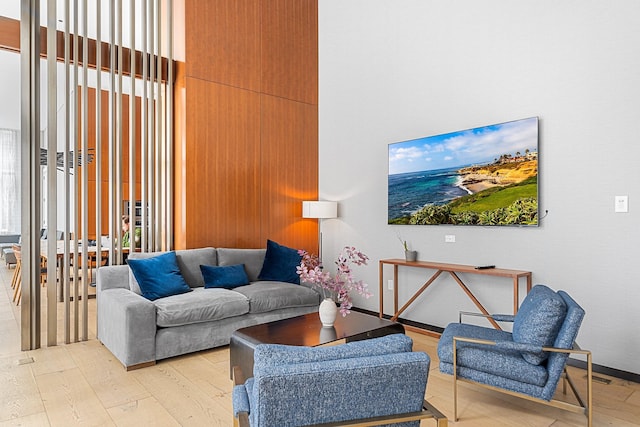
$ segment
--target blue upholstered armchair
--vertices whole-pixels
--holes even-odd
[[[421,352],[412,352],[412,340],[401,333],[373,339],[354,342],[328,347],[299,347],[269,344],[257,345],[254,355],[254,377],[243,382],[235,368],[233,393],[234,425],[257,427],[276,427],[322,425],[376,425],[419,426],[419,419],[434,417],[438,426],[447,426],[447,419],[424,399],[430,360],[428,354]]]
[[[578,349],[575,340],[585,312],[565,291],[556,292],[543,285],[535,285],[525,298],[516,315],[500,315],[486,316],[502,322],[513,322],[512,332],[462,323],[452,323],[445,328],[438,345],[441,372],[454,375],[454,415],[457,422],[457,382],[462,381],[480,385],[491,389],[586,415],[588,426],[592,426],[592,364],[590,351]],[[583,401],[575,386],[567,374],[566,363],[570,354],[580,354],[587,358],[587,401]],[[561,378],[568,382],[579,403],[574,405],[553,398]]]

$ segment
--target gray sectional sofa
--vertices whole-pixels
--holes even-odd
[[[296,316],[317,311],[320,300],[320,294],[304,284],[296,284],[274,281],[262,281],[258,279],[265,257],[266,249],[203,248],[176,251],[176,259],[180,272],[192,291],[157,299],[152,301],[142,296],[137,282],[128,265],[100,267],[97,273],[97,337],[128,370],[153,365],[158,360],[229,344],[231,333],[240,328]],[[243,264],[251,284],[230,289],[216,288],[205,288],[200,265],[219,266],[228,266]],[[159,254],[149,253],[132,253],[128,259],[148,258]]]

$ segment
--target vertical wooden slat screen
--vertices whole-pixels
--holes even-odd
[[[129,187],[128,192],[129,206],[129,210],[124,212],[125,215],[129,215],[134,230],[130,239],[130,250],[135,251],[140,245],[133,236],[135,237],[137,188],[136,183],[136,153],[139,146],[137,142],[136,131],[138,129],[136,103],[136,63],[135,59],[136,47],[135,26],[134,26],[136,14],[135,11],[135,3],[131,0],[129,9],[130,21],[129,31],[130,33],[130,84],[129,107],[129,165],[128,181]]]
[[[57,120],[53,119],[57,117],[57,58],[50,56],[47,60],[47,148],[47,159],[48,165],[57,165]],[[56,15],[56,0],[47,0],[47,51],[56,51],[56,28],[57,22]],[[57,200],[57,170],[56,166],[47,167],[47,199]],[[47,345],[55,345],[57,341],[57,318],[47,317]],[[56,312],[56,286],[47,286],[47,311]],[[57,224],[57,205],[50,202],[47,205],[47,224]],[[56,259],[57,248],[55,239],[48,239],[46,249],[48,259]],[[56,268],[47,268],[47,283],[56,283]]]
[[[103,217],[102,212],[103,202],[102,197],[103,193],[102,170],[102,161],[104,157],[102,150],[102,134],[103,128],[102,109],[103,105],[102,96],[102,80],[99,75],[96,79],[96,87],[94,96],[95,114],[94,118],[95,128],[94,134],[96,159],[95,165],[95,224],[94,235],[97,247],[96,260],[96,269],[98,269],[102,263],[102,249],[103,243],[101,238],[102,232]],[[102,70],[102,4],[101,0],[96,0],[96,70]]]
[[[168,250],[172,248],[172,181],[171,170],[173,143],[168,131],[173,123],[172,85],[166,78],[173,78],[172,56],[173,52],[172,0],[120,0],[47,0],[46,46],[40,47],[39,0],[21,0],[21,41],[27,45],[12,47],[21,50],[22,93],[22,171],[23,193],[31,196],[23,198],[22,231],[24,246],[21,347],[25,350],[41,347],[40,324],[47,324],[47,346],[58,345],[58,310],[62,313],[63,342],[68,343],[89,339],[90,278],[94,278],[102,260],[101,249],[108,249],[109,264],[123,263],[121,215],[130,215],[131,247],[126,251]],[[40,55],[47,56],[47,98],[46,145],[41,145],[40,124]],[[47,259],[47,292],[40,288],[40,253]],[[48,240],[41,253],[40,228],[46,224]],[[46,322],[40,322],[42,314],[41,295],[46,296]],[[42,185],[40,167],[47,164],[46,189]],[[143,228],[141,242],[135,240],[135,226]],[[110,237],[108,247],[104,247],[101,237],[106,234]],[[63,231],[63,242],[57,241],[57,230]],[[103,33],[103,17],[109,23]],[[58,21],[62,21],[63,31],[57,30]],[[40,193],[46,194],[46,206],[42,201]],[[41,155],[41,147],[47,151],[46,157]],[[65,105],[58,111],[58,100]],[[162,57],[164,49],[169,57]]]
[[[168,249],[174,247],[173,229],[174,217],[173,213],[174,203],[173,195],[174,183],[173,177],[174,165],[174,120],[168,120],[168,112],[174,112],[174,49],[173,44],[167,36],[167,57],[168,61],[167,82],[165,90],[166,108],[164,116],[166,124],[166,131],[165,135],[166,141],[165,148],[167,155],[166,169],[164,174],[167,181],[165,192],[166,197],[165,204],[165,208],[167,215],[165,223],[165,243]],[[173,35],[174,31],[173,20],[173,13],[166,13],[166,34]],[[173,11],[173,0],[167,0],[166,11]]]
[[[21,203],[22,271],[21,350],[27,350],[40,347],[41,333],[41,304],[39,287],[40,265],[40,240],[38,231],[41,223],[40,209],[41,205],[40,158],[40,35],[39,31],[40,21],[40,0],[21,0],[21,151],[21,178],[22,194],[27,194],[31,197],[23,197]]]
[[[82,318],[81,327],[81,340],[86,341],[88,338],[88,266],[89,261],[88,254],[88,211],[89,207],[92,202],[88,196],[88,169],[86,166],[86,157],[88,153],[88,139],[89,135],[88,131],[89,123],[88,90],[89,85],[88,80],[88,43],[85,42],[81,44],[83,48],[82,57],[82,90],[81,94],[82,116],[80,121],[80,125],[82,130],[81,141],[81,153],[85,158],[81,172],[82,183],[81,187],[82,191],[81,196],[81,223],[82,237],[81,244],[82,258],[83,262],[75,262],[82,270],[81,293],[82,300],[81,315],[75,323],[80,323],[80,317]],[[82,33],[84,40],[88,40],[89,35],[88,24],[87,0],[83,0],[82,5]]]
[[[71,185],[70,166],[71,158],[70,154],[71,146],[70,147],[72,125],[71,116],[71,101],[72,94],[70,88],[72,87],[70,70],[71,64],[70,4],[67,0],[64,5],[64,25],[65,29],[64,38],[64,62],[65,84],[64,88],[65,110],[64,146],[63,153],[63,168],[64,194],[71,195]],[[62,283],[59,284],[63,298],[64,336],[64,342],[68,344],[71,340],[71,306],[70,289],[69,285],[70,279],[70,268],[65,268],[63,271]],[[70,202],[71,199],[67,196],[64,200],[64,226],[63,230],[64,236],[64,253],[62,259],[62,265],[70,266],[70,241],[72,205]]]
[[[71,264],[71,275],[73,279],[61,285],[70,287],[70,298],[72,298],[72,313],[71,317],[72,335],[72,341],[79,341],[79,299],[77,282],[78,272],[78,253],[79,193],[79,177],[76,154],[78,153],[79,127],[78,119],[79,115],[78,79],[79,57],[78,0],[73,0],[73,62],[72,66],[73,76],[73,86],[66,89],[69,91],[73,90],[72,105],[72,113],[73,133],[71,141],[72,149],[71,164],[73,168],[73,180],[74,188],[72,200],[72,207],[71,211],[73,215],[71,238],[71,250],[70,254]]]

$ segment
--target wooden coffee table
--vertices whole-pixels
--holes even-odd
[[[347,342],[369,339],[397,333],[404,333],[404,328],[402,324],[362,313],[352,311],[346,318],[338,314],[333,328],[324,328],[319,319],[318,313],[312,313],[300,316],[239,329],[233,333],[230,339],[230,372],[235,365],[240,367],[245,378],[253,377],[253,355],[255,347],[259,344],[279,344],[299,346],[318,346],[344,339]]]

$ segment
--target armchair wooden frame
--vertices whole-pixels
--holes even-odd
[[[570,376],[565,365],[564,371],[562,375],[563,384],[562,391],[566,395],[566,384],[568,383],[578,403],[578,405],[555,399],[548,401],[525,394],[504,389],[463,378],[458,378],[457,371],[457,342],[464,342],[488,345],[498,345],[494,341],[461,337],[453,337],[453,377],[454,399],[454,421],[458,422],[458,381],[464,382],[509,395],[576,413],[583,413],[587,418],[587,426],[592,427],[592,402],[593,392],[592,379],[593,375],[592,366],[592,356],[591,351],[581,349],[575,342],[572,349],[567,349],[551,347],[543,347],[543,351],[550,352],[573,354],[578,354],[586,356],[587,372],[587,380],[586,403],[581,396]],[[478,313],[461,312],[460,317],[462,314],[486,316]]]
[[[424,399],[422,411],[407,413],[345,421],[317,424],[311,427],[330,427],[349,426],[358,427],[373,426],[426,419],[433,418],[436,422],[437,427],[448,427],[448,419],[439,411]],[[244,412],[239,412],[237,418],[234,416],[234,427],[250,427],[248,413]],[[237,385],[244,384],[245,379],[239,367],[234,365],[232,372],[233,386]]]

